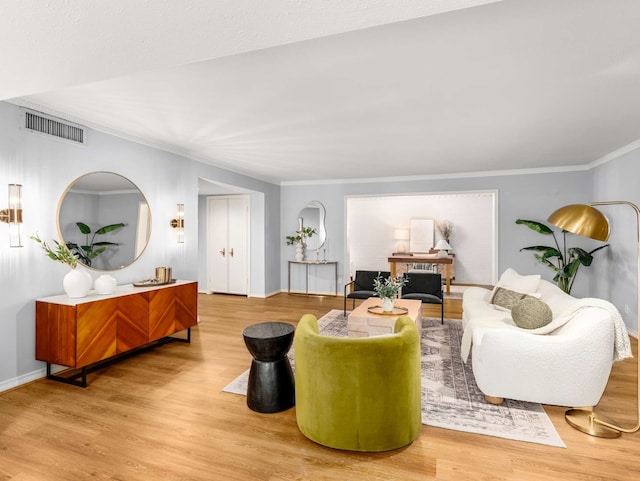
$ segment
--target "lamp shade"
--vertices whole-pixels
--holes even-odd
[[[410,233],[408,229],[395,229],[394,232],[394,239],[399,240],[409,240],[410,236]]]
[[[452,248],[445,239],[440,239],[436,244],[434,248],[437,250],[449,250]]]
[[[566,231],[600,241],[606,241],[609,236],[610,229],[608,220],[605,215],[597,209],[591,206],[582,204],[572,204],[560,208],[555,211],[549,216],[548,221],[554,225]]]

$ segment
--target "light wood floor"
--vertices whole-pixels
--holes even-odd
[[[409,447],[379,454],[343,452],[316,445],[300,434],[295,422],[295,408],[277,414],[259,414],[247,409],[245,397],[221,392],[224,386],[249,367],[250,359],[240,334],[245,326],[273,319],[295,323],[304,312],[321,316],[331,309],[342,308],[342,299],[281,294],[265,300],[216,295],[200,295],[200,325],[193,329],[191,345],[172,343],[141,354],[90,375],[87,389],[41,380],[0,394],[0,480],[40,481],[117,480],[125,481],[212,480],[272,481],[279,480],[546,480],[636,480],[640,474],[640,434],[627,434],[615,441],[590,437],[570,428],[563,419],[564,408],[544,406],[568,449],[555,448],[424,426],[419,438]],[[634,424],[636,372],[635,359],[617,363],[599,409],[621,423]],[[447,302],[446,317],[460,317],[460,302]],[[632,341],[637,356],[637,341]]]

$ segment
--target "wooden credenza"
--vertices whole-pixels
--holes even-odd
[[[77,385],[86,386],[86,375],[90,366],[162,340],[179,331],[187,330],[187,339],[180,340],[190,341],[190,328],[197,324],[197,282],[179,280],[174,283],[161,286],[135,287],[131,285],[118,286],[113,294],[99,295],[91,291],[87,297],[75,299],[62,295],[36,299],[36,359],[47,363],[47,377]],[[69,378],[51,374],[51,364],[81,369]]]

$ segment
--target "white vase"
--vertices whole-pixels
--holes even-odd
[[[394,307],[394,302],[392,298],[382,298],[382,306],[383,312],[392,312]]]
[[[304,245],[301,241],[296,244],[296,255],[295,257],[296,261],[300,262],[304,260]]]
[[[78,298],[85,297],[88,293],[93,282],[89,273],[80,268],[72,269],[63,277],[63,287],[69,298]]]
[[[94,287],[97,293],[103,295],[114,293],[117,283],[116,279],[109,275],[104,274],[97,278],[94,282]]]

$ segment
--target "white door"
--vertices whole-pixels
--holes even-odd
[[[248,200],[246,196],[208,196],[207,207],[208,218],[207,222],[208,270],[208,290],[212,292],[246,295],[248,291]]]

